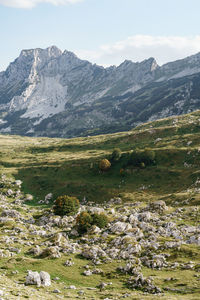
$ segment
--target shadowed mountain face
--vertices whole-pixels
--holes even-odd
[[[160,68],[153,57],[139,63],[134,63],[130,61],[125,61],[117,67],[104,68],[80,59],[74,54],[68,51],[63,52],[54,46],[46,49],[23,50],[18,58],[10,64],[6,71],[0,73],[0,133],[6,133],[36,136],[65,137],[82,136],[90,134],[113,132],[131,128],[143,122],[182,113],[186,113],[200,108],[200,54],[193,55],[185,59],[166,64]]]

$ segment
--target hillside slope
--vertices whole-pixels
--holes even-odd
[[[152,122],[137,127],[131,131],[85,138],[65,139],[33,138],[14,136],[1,136],[0,143],[1,141],[0,153],[2,168],[5,173],[14,174],[24,181],[24,188],[38,197],[44,197],[46,192],[53,192],[56,196],[60,193],[71,193],[81,197],[85,197],[89,200],[104,201],[108,196],[115,196],[126,191],[132,192],[139,189],[145,179],[146,184],[152,184],[150,189],[154,193],[160,193],[160,188],[164,193],[168,191],[168,185],[175,191],[183,188],[183,182],[186,189],[193,181],[191,168],[184,167],[184,163],[189,164],[192,159],[193,155],[198,156],[195,160],[196,165],[194,170],[198,171],[198,159],[200,120],[200,113],[199,111],[190,114]],[[131,169],[132,175],[122,179],[120,173],[120,169],[126,165],[123,160],[118,163],[113,165],[108,173],[103,174],[99,174],[98,167],[98,163],[101,158],[107,157],[109,158],[114,148],[119,148],[125,154],[136,148],[141,150],[147,148],[153,149],[157,157],[157,164],[146,169],[142,170],[128,166],[124,168]],[[97,189],[102,192],[96,194]],[[160,178],[159,182],[156,178]]]

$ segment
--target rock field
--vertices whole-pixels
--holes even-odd
[[[161,200],[145,204],[141,202],[123,203],[120,198],[112,199],[102,206],[89,203],[80,206],[80,211],[87,210],[98,213],[103,212],[109,217],[109,223],[105,228],[101,229],[96,226],[91,227],[87,234],[79,235],[76,225],[76,216],[66,216],[62,217],[54,215],[52,209],[44,206],[29,206],[32,195],[24,195],[21,189],[22,182],[18,180],[14,181],[2,175],[0,181],[0,224],[1,228],[0,241],[0,255],[2,262],[0,269],[0,299],[4,300],[19,299],[110,299],[153,299],[157,297],[164,299],[183,299],[181,293],[187,286],[181,284],[184,273],[189,271],[194,281],[194,289],[199,288],[200,272],[200,262],[195,255],[199,251],[200,241],[200,229],[199,218],[200,212],[198,206],[173,207],[166,206],[165,201]],[[73,278],[69,277],[67,282],[58,278],[54,278],[50,267],[46,263],[44,271],[42,262],[55,261],[59,270],[59,265],[66,270],[62,277],[68,278],[68,270],[76,267],[76,257],[81,259],[84,263],[83,267],[78,268],[79,275],[83,278],[88,277],[88,286],[75,286]],[[120,292],[112,289],[112,280],[122,282],[124,287]],[[160,272],[163,282],[157,284],[154,276],[147,276],[155,271]],[[49,203],[53,195],[47,191],[47,195],[42,202]],[[175,289],[172,285],[173,281],[179,283]],[[28,269],[31,260],[33,269]],[[109,265],[115,266],[111,268],[109,275]],[[19,261],[22,266],[18,271]],[[187,252],[191,251],[191,257]]]

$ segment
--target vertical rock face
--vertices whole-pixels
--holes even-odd
[[[6,132],[16,134],[42,136],[62,136],[67,137],[87,134],[88,130],[96,133],[100,132],[117,130],[119,125],[131,126],[144,121],[170,115],[174,113],[171,102],[165,105],[165,96],[173,93],[172,89],[168,82],[175,82],[175,90],[178,79],[197,75],[200,71],[200,54],[159,67],[153,57],[138,63],[126,60],[117,67],[104,68],[78,58],[74,53],[67,51],[63,52],[55,46],[45,49],[39,49],[23,50],[18,58],[10,64],[6,71],[0,73],[0,132]],[[189,78],[184,83],[178,82],[178,90],[179,96],[175,95],[176,104],[178,113],[184,113],[198,108],[199,99],[191,96],[194,84],[193,79]],[[155,103],[159,109],[150,109],[148,113],[143,113],[147,107],[152,108]],[[158,101],[163,101],[165,108],[161,110],[162,104],[158,105],[157,95],[161,96]],[[186,109],[182,109],[191,98],[193,102],[191,108],[189,102]]]

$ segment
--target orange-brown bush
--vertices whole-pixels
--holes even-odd
[[[99,164],[99,169],[102,171],[106,171],[110,169],[111,165],[110,161],[106,159],[102,159]]]

